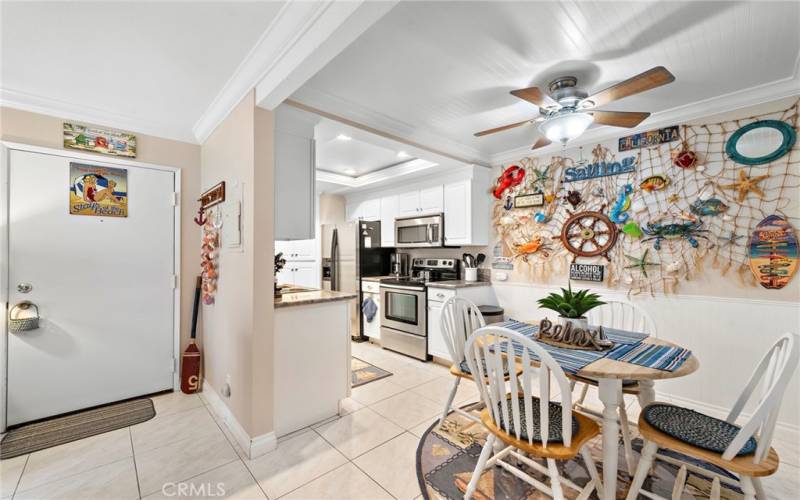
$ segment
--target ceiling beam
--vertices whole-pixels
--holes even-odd
[[[256,89],[256,103],[271,110],[396,4],[392,1],[382,2],[327,0],[323,1],[290,0],[283,5],[276,16],[224,86],[195,124],[192,131],[197,141],[202,144],[219,124],[250,90]]]

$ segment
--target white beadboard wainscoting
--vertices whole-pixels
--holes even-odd
[[[786,301],[773,301],[693,295],[641,295],[630,297],[618,291],[597,289],[601,296],[608,299],[629,300],[644,308],[654,319],[658,327],[658,336],[692,350],[700,362],[700,369],[692,375],[676,379],[656,381],[657,399],[670,401],[718,417],[724,417],[732,406],[758,362],[772,343],[784,332],[800,333],[800,304]],[[783,462],[800,466],[800,370],[795,372],[782,404],[776,435],[775,445]],[[494,287],[499,304],[505,309],[506,317],[522,320],[538,320],[553,312],[539,309],[536,300],[553,291],[558,291],[558,287],[524,283],[495,283]],[[576,282],[573,287],[582,288]],[[752,405],[745,410],[752,411]]]

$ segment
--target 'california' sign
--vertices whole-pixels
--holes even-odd
[[[565,169],[564,173],[566,182],[570,182],[581,181],[601,177],[617,175],[634,172],[636,163],[636,156],[631,156],[618,161],[605,161],[593,163],[582,167],[572,167]]]

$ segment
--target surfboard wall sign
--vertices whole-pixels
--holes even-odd
[[[778,215],[770,215],[761,221],[754,230],[748,245],[750,267],[756,279],[766,289],[780,289],[787,285],[798,268],[798,241],[794,230],[787,220]]]

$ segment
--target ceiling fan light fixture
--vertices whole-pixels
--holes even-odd
[[[578,137],[584,133],[594,119],[592,115],[585,113],[568,113],[550,118],[540,124],[539,129],[550,141],[565,143]]]

